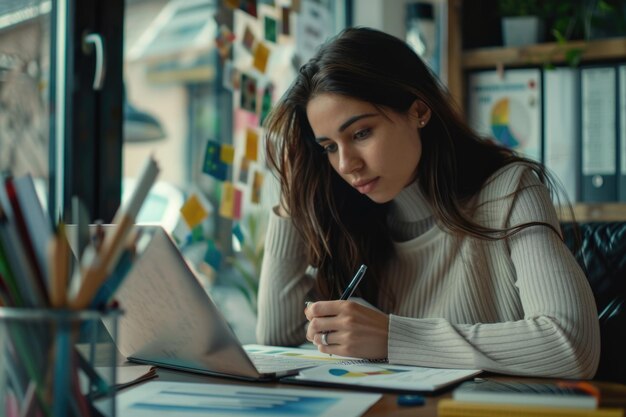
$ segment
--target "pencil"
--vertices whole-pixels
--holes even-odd
[[[64,223],[59,223],[56,234],[51,239],[48,250],[49,256],[51,279],[51,288],[50,299],[52,307],[57,308],[65,307],[67,302],[67,294],[69,267],[69,245],[66,237]]]
[[[116,256],[119,253],[116,248],[118,246],[123,247],[124,239],[127,232],[134,224],[134,220],[126,215],[122,221],[116,225],[115,230],[111,233],[107,234],[107,238],[101,250],[101,256],[95,256],[94,261],[88,268],[85,273],[80,287],[74,299],[70,301],[70,306],[74,309],[83,309],[87,307],[91,304],[93,298],[106,279],[108,274],[108,265],[117,261]]]
[[[147,195],[159,172],[159,168],[151,155],[145,164],[134,192],[126,205],[119,208],[112,222],[116,224],[114,230],[106,235],[100,251],[100,257],[96,257],[96,261],[87,269],[81,286],[76,296],[71,302],[71,307],[75,309],[85,308],[91,304],[94,296],[113,270],[124,248],[128,234],[134,225],[135,219]]]

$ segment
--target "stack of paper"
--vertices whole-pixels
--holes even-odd
[[[356,417],[361,415],[380,399],[380,394],[349,393],[314,390],[303,390],[272,388],[259,388],[251,386],[202,384],[174,382],[150,382],[118,395],[117,401],[117,415],[128,417],[157,417],[194,415],[226,416],[233,417],[257,415],[291,417],[313,416],[328,417]]]

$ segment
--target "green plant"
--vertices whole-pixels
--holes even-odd
[[[553,35],[557,41],[557,46],[553,52],[553,56],[560,53],[564,54],[564,59],[568,66],[573,67],[577,67],[580,63],[584,50],[584,48],[580,47],[573,47],[568,44],[568,41],[562,34],[555,30],[553,30]],[[550,62],[552,61],[548,61],[544,66],[549,70],[555,66]]]
[[[625,7],[622,0],[579,0],[573,1],[566,0],[545,2],[545,15],[550,27],[550,35],[556,40],[557,45],[550,57],[563,54],[566,63],[570,66],[575,67],[579,65],[585,48],[571,46],[570,41],[575,40],[588,40],[599,34],[603,34],[609,36],[624,33],[626,28]],[[549,59],[547,67],[553,67]]]
[[[578,0],[576,1],[558,1],[548,2],[546,14],[550,23],[550,34],[554,37],[557,42],[562,43],[574,39],[583,39],[581,23],[584,19],[586,7],[583,7],[583,1]]]
[[[569,1],[564,0],[545,2],[545,16],[551,23],[551,33],[557,41],[578,39],[585,40],[591,39],[595,36],[610,36],[623,35],[626,29],[626,20],[625,16],[626,6],[622,0],[581,0]]]
[[[232,256],[227,259],[239,275],[242,281],[233,281],[232,284],[243,294],[251,309],[256,315],[259,279],[263,260],[266,225],[265,219],[266,213],[260,211],[247,214],[237,230],[233,235],[239,244],[239,250]]]

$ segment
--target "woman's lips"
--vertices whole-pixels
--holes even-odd
[[[365,194],[372,192],[376,185],[379,179],[379,177],[370,180],[358,181],[354,183],[353,182],[353,187],[357,189],[360,193]]]

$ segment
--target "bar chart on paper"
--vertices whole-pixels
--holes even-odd
[[[152,382],[122,393],[117,400],[117,414],[129,417],[163,417],[193,415],[227,416],[231,417],[256,415],[265,416],[330,416],[342,415],[343,417],[358,416],[363,413],[380,398],[381,394],[339,393],[328,391],[262,388],[234,385],[221,385],[174,382]]]

